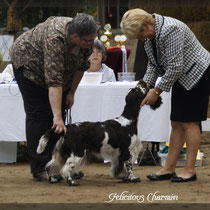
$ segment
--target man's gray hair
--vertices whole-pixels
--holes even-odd
[[[93,34],[98,32],[98,31],[100,27],[98,23],[94,20],[93,16],[83,13],[78,13],[68,25],[68,35],[71,35],[76,33],[80,38],[84,38],[82,37]]]

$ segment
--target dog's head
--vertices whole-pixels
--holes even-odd
[[[135,104],[137,104],[139,107],[141,103],[147,94],[149,90],[149,88],[147,86],[146,82],[142,81],[144,80],[139,80],[139,81],[135,88],[132,88],[126,97],[126,104],[130,105]],[[162,103],[162,99],[159,95],[158,99],[155,104],[150,105],[150,107],[154,110],[159,107]]]

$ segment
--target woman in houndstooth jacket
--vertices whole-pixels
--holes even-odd
[[[176,19],[156,14],[150,14],[141,9],[133,9],[126,12],[123,17],[121,23],[122,31],[131,39],[138,39],[144,41],[144,45],[148,58],[147,70],[143,79],[150,87],[154,87],[148,93],[140,106],[152,104],[156,101],[159,95],[164,91],[169,91],[172,87],[171,108],[171,117],[170,115],[172,129],[170,139],[170,146],[165,166],[155,174],[151,174],[147,176],[150,180],[165,180],[169,179],[173,182],[184,182],[197,180],[195,169],[195,161],[200,142],[200,132],[199,123],[207,118],[207,113],[209,97],[210,75],[210,53],[202,46],[188,26],[182,22]],[[187,158],[184,169],[179,175],[175,174],[176,163],[181,150],[185,141],[187,145]],[[160,82],[155,86],[156,78],[161,76]]]

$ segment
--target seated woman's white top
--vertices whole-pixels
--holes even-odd
[[[103,74],[101,83],[108,82],[116,82],[116,80],[115,76],[114,71],[105,64],[102,64],[101,70],[100,68],[97,72],[102,72]],[[88,70],[87,70],[87,72],[92,72]]]

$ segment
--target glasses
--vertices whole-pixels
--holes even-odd
[[[89,45],[93,43],[95,39],[85,40],[87,39],[82,38],[82,40],[83,40]]]

